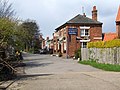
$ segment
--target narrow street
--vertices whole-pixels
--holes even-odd
[[[25,70],[25,74],[21,75],[19,80],[18,80],[9,87],[8,90],[119,90],[120,88],[120,73],[118,72],[108,72],[93,68],[93,67],[86,65],[82,65],[76,62],[78,61],[71,59],[65,59],[54,56],[47,55],[43,55],[35,54],[36,55],[30,54],[25,54],[24,57],[26,65],[24,68]]]

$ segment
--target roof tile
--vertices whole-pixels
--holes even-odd
[[[105,32],[103,41],[108,41],[113,40],[117,38],[117,34],[115,33],[106,33]]]
[[[83,25],[81,24],[88,25],[102,25],[102,23],[98,21],[91,19],[82,15],[79,14],[73,18],[62,25],[55,29],[58,30],[63,27],[67,24],[78,24]]]
[[[119,7],[116,19],[116,21],[120,21],[120,5]]]
[[[83,24],[103,24],[101,22],[91,19],[87,17],[85,17],[82,15],[79,14],[67,22],[66,23],[70,24],[68,23],[72,24],[71,23],[81,24],[85,23]]]

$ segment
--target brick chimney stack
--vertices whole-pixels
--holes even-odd
[[[86,15],[87,14],[83,13],[83,16],[86,17]]]
[[[46,40],[49,40],[49,37],[47,37]]]
[[[120,40],[120,5],[119,7],[116,19],[116,30],[117,36]]]
[[[96,6],[93,7],[92,15],[92,19],[97,21],[97,13]]]

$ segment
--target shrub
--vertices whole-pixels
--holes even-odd
[[[60,51],[58,55],[60,57],[62,57],[62,53]]]
[[[76,59],[80,58],[81,60],[81,49],[79,49],[75,51],[75,59]]]
[[[120,39],[115,39],[117,40],[105,41],[107,42],[103,41],[91,42],[87,44],[87,47],[90,48],[107,48],[120,47]]]

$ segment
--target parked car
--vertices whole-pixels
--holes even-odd
[[[34,54],[39,54],[41,52],[38,50],[34,50]]]
[[[47,50],[45,49],[40,49],[40,54],[47,54]]]

